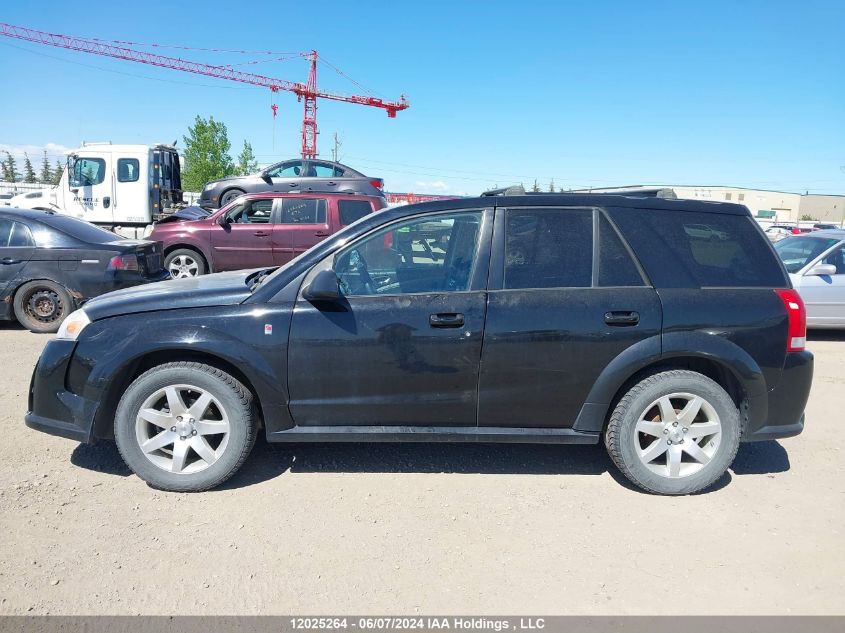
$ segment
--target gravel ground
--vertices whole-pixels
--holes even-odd
[[[269,445],[260,441],[243,469],[221,490],[192,495],[152,491],[124,467],[113,445],[84,446],[26,429],[23,423],[30,372],[47,337],[0,324],[0,430],[0,614],[314,614],[319,613],[636,614],[845,614],[845,538],[845,452],[841,450],[845,377],[845,333],[811,334],[810,348],[816,353],[816,374],[805,433],[795,439],[742,446],[732,470],[710,493],[684,498],[663,498],[639,493],[619,479],[601,447],[500,445]]]

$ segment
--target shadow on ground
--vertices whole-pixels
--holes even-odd
[[[834,341],[845,342],[845,329],[836,330],[820,329],[811,329],[807,331],[807,337],[808,341]]]

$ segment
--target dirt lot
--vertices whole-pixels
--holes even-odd
[[[327,445],[269,446],[261,440],[243,470],[221,490],[195,495],[154,492],[126,470],[112,445],[89,447],[28,430],[22,422],[31,370],[47,337],[30,334],[13,325],[0,325],[0,603],[0,614],[107,614],[365,613],[590,614],[822,614],[845,613],[845,455],[842,432],[845,391],[845,334],[812,334],[810,347],[816,354],[816,376],[804,435],[789,440],[742,446],[731,473],[710,493],[684,498],[663,498],[641,494],[622,483],[600,447],[478,445]]]

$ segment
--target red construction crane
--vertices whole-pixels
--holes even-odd
[[[323,91],[317,88],[317,65],[318,55],[316,51],[303,54],[311,63],[307,84],[287,81],[252,73],[243,72],[228,66],[212,65],[140,51],[94,39],[49,33],[0,22],[0,35],[37,43],[188,72],[265,87],[274,92],[281,90],[292,92],[297,95],[297,99],[304,102],[304,112],[302,128],[302,158],[313,158],[317,157],[317,127],[316,114],[318,98],[381,108],[385,110],[389,118],[395,118],[397,112],[407,109],[410,105],[403,95],[396,101],[386,101],[380,98],[369,96],[344,95]]]

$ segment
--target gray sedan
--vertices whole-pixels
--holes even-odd
[[[774,247],[784,264],[795,288],[801,296],[806,306],[808,328],[845,328],[845,230],[841,229],[819,231],[789,237],[775,243]]]
[[[274,191],[279,192],[306,193],[310,192],[345,193],[384,197],[382,179],[367,176],[345,165],[336,162],[314,159],[308,160],[294,159],[274,164],[255,174],[244,176],[233,176],[209,182],[205,186],[198,201],[199,206],[208,209],[215,209],[226,205],[244,193],[253,193]]]

